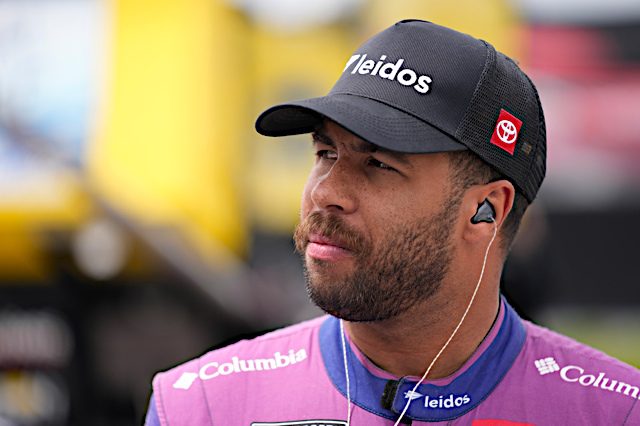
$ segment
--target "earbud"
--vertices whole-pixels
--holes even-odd
[[[481,222],[492,223],[495,221],[495,211],[491,203],[486,199],[480,204],[479,203],[478,209],[475,215],[471,219],[471,223],[476,224]]]

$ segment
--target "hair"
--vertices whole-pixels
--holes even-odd
[[[469,149],[464,151],[449,152],[452,182],[454,189],[454,197],[461,197],[463,192],[470,187],[474,185],[483,184],[499,180],[510,180],[484,161]],[[512,208],[503,223],[499,234],[501,238],[501,247],[507,254],[511,247],[520,225],[523,216],[529,205],[529,203],[522,192],[516,189]]]

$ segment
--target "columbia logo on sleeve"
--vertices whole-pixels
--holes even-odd
[[[173,385],[173,389],[189,390],[196,379],[209,380],[220,376],[248,372],[265,371],[288,367],[303,361],[307,359],[307,354],[304,348],[296,351],[290,350],[285,355],[275,351],[273,357],[267,358],[251,359],[247,360],[234,356],[229,361],[225,362],[212,361],[202,365],[198,373],[192,372],[183,372]]]
[[[567,365],[562,368],[553,357],[546,357],[535,361],[534,364],[540,375],[544,376],[559,371],[559,375],[562,380],[569,383],[574,383],[584,387],[591,387],[610,392],[614,392],[629,397],[636,399],[640,399],[640,387],[629,384],[619,379],[610,377],[604,372],[598,372],[588,371],[581,367],[576,365]]]

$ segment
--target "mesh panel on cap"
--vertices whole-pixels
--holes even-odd
[[[544,176],[546,155],[544,120],[537,93],[531,82],[512,60],[495,50],[490,44],[486,43],[488,48],[486,64],[466,113],[456,132],[456,137],[481,158],[511,180],[529,201],[533,201]],[[490,141],[502,108],[523,122],[518,137],[513,156]]]
[[[535,94],[537,104],[539,113],[538,118],[539,130],[537,141],[538,142],[532,155],[534,155],[530,171],[530,177],[528,181],[532,186],[534,195],[530,201],[532,201],[541,185],[546,173],[546,157],[547,153],[546,136],[546,128],[545,119],[538,92],[535,86],[528,76],[525,75],[532,87]]]

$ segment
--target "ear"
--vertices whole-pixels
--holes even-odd
[[[482,241],[484,242],[493,235],[494,224],[482,222],[477,224],[472,224],[471,219],[476,213],[479,206],[485,199],[489,201],[494,208],[495,214],[495,224],[499,232],[505,220],[512,208],[515,196],[515,189],[512,183],[506,180],[499,180],[489,183],[470,187],[466,192],[462,202],[461,211],[463,218],[463,222],[464,230],[463,235],[464,239],[470,242]]]

